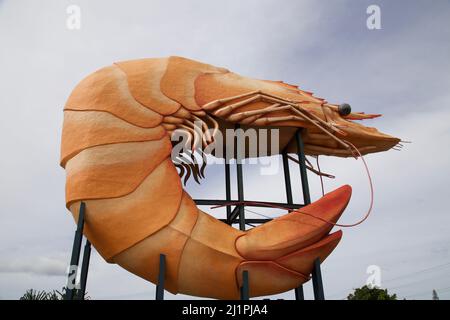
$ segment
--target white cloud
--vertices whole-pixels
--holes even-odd
[[[447,91],[450,79],[448,32],[448,1],[434,1],[433,5],[414,4],[404,1],[382,2],[383,29],[379,33],[365,29],[365,10],[370,0],[349,6],[347,1],[323,4],[311,1],[235,1],[220,2],[204,1],[175,2],[171,1],[137,1],[125,8],[123,1],[80,1],[82,27],[79,32],[65,29],[66,7],[74,1],[10,1],[0,3],[0,67],[2,71],[0,103],[2,114],[0,121],[1,169],[1,232],[0,294],[1,298],[18,298],[27,288],[58,289],[65,284],[64,276],[55,276],[68,265],[75,226],[64,206],[64,171],[58,165],[63,103],[74,86],[82,77],[98,68],[118,60],[175,54],[202,60],[250,76],[296,83],[334,102],[347,101],[358,111],[383,112],[386,116],[366,123],[413,142],[401,152],[392,151],[367,157],[375,182],[376,199],[373,216],[362,226],[345,231],[343,241],[324,266],[325,292],[340,298],[354,286],[364,284],[366,266],[379,263],[387,280],[449,261],[448,214],[444,205],[446,197],[449,155],[446,145],[449,140],[449,99]],[[106,263],[94,252],[87,289],[93,298],[154,298],[154,286],[115,266]],[[350,160],[323,157],[322,170],[337,174],[337,181],[327,181],[327,191],[344,182],[351,184],[354,190],[352,201],[342,220],[350,223],[360,218],[368,204],[367,182],[361,165]],[[245,171],[246,196],[251,199],[284,200],[282,177],[267,180],[262,189],[256,169]],[[409,277],[385,283],[405,295],[441,287],[439,273],[433,271],[424,278]],[[223,174],[219,169],[207,168],[207,181],[199,187],[189,185],[188,190],[195,196],[207,197],[205,190],[213,197],[222,196]],[[314,200],[320,197],[318,179],[309,175]],[[294,191],[301,202],[299,185],[294,183]],[[292,179],[299,179],[296,167],[292,166]],[[440,294],[441,298],[450,297],[448,292]],[[429,297],[427,293],[415,297]],[[291,292],[282,297],[292,297]]]
[[[0,273],[27,273],[39,275],[57,276],[61,276],[65,274],[67,264],[65,260],[59,259],[46,257],[28,258],[24,257],[19,260],[6,260],[0,261]]]

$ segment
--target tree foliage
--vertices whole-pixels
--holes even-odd
[[[355,289],[353,293],[349,294],[347,298],[349,300],[397,300],[397,298],[396,294],[394,294],[390,295],[387,290],[388,289],[383,289],[375,287],[370,288],[366,285],[362,287]]]
[[[66,296],[67,292],[66,287],[63,287],[61,291],[56,290],[48,291],[42,290],[28,289],[22,297],[20,297],[20,300],[64,300]],[[80,290],[76,290],[74,298],[79,299],[81,294]],[[85,295],[84,299],[89,301],[90,297],[89,296]]]

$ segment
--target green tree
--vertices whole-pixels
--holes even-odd
[[[375,287],[371,288],[366,285],[363,286],[363,287],[355,289],[353,293],[349,294],[347,298],[349,300],[397,300],[397,298],[396,294],[390,295],[387,290],[388,289],[383,289]]]
[[[22,297],[20,297],[20,300],[63,300],[64,296],[65,295],[56,290],[51,291],[47,292],[44,290],[39,291],[32,289],[28,289]]]
[[[28,289],[22,297],[20,297],[20,300],[49,300],[48,297],[48,293],[43,290],[42,291],[38,291],[33,289]]]
[[[55,290],[54,290],[47,292],[44,290],[39,291],[37,290],[32,289],[28,289],[22,297],[20,297],[20,300],[64,300],[67,293],[67,291],[65,287],[63,287],[61,291]],[[79,300],[79,296],[82,293],[78,290],[76,290],[74,298]],[[89,300],[90,298],[86,293],[84,298],[85,300]]]

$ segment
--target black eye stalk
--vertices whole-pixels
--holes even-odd
[[[349,104],[345,103],[338,105],[338,113],[342,116],[346,116],[350,114],[351,112],[351,106]]]

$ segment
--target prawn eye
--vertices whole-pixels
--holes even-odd
[[[343,103],[338,106],[338,113],[342,116],[346,116],[350,114],[351,112],[351,106],[347,103]]]

